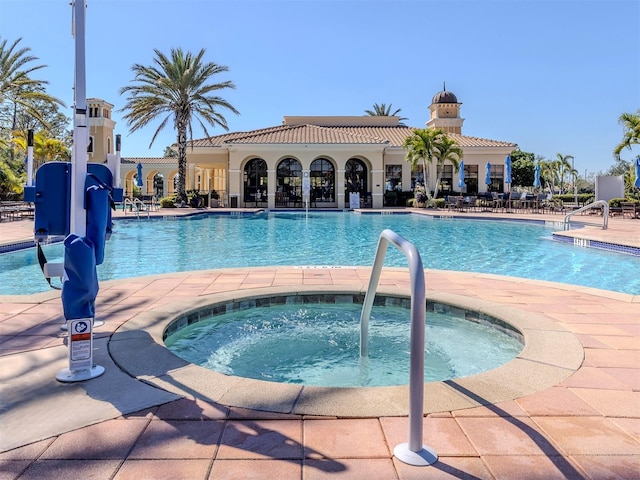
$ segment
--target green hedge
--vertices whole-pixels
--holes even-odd
[[[175,196],[171,196],[169,197],[164,197],[160,199],[160,207],[163,208],[176,208],[175,202],[176,198]]]
[[[621,206],[621,202],[629,202],[640,203],[639,201],[632,198],[613,198],[608,201],[610,207],[615,208],[620,208]]]
[[[594,197],[593,193],[582,193],[577,195],[578,199],[578,203],[581,205],[585,205],[594,201],[595,197]],[[553,199],[560,200],[564,203],[573,203],[575,200],[575,195],[567,193],[568,194],[559,194],[553,195]]]

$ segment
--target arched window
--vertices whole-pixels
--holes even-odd
[[[349,194],[352,193],[357,192],[364,197],[369,194],[368,188],[367,169],[363,161],[358,159],[353,158],[348,160],[345,166],[345,204],[349,199]]]
[[[299,161],[292,158],[285,158],[278,164],[277,171],[276,206],[302,206],[302,169]]]
[[[310,179],[312,200],[312,204],[320,202],[326,202],[331,203],[335,202],[335,172],[333,164],[328,160],[324,158],[320,158],[313,161],[310,168]]]
[[[266,161],[259,158],[251,159],[245,166],[244,171],[244,201],[247,203],[254,203],[258,206],[266,206],[268,197],[268,188],[267,165]]]

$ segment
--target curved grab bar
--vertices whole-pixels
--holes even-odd
[[[369,319],[388,244],[391,243],[404,253],[407,259],[409,266],[411,290],[411,326],[410,375],[409,394],[410,398],[409,413],[409,442],[398,445],[394,450],[395,457],[406,463],[417,466],[425,466],[434,463],[438,457],[434,450],[422,444],[423,425],[425,325],[426,313],[426,291],[423,265],[417,247],[390,229],[384,229],[380,235],[368,288],[365,297],[361,314],[360,325],[360,357],[368,357]]]
[[[608,225],[609,211],[609,205],[607,201],[603,200],[597,200],[566,215],[564,219],[563,230],[568,230],[570,223],[570,218],[574,215],[595,207],[595,206],[599,205],[603,205],[603,229],[607,229]]]
[[[388,244],[391,243],[404,253],[407,258],[409,266],[411,289],[411,302],[412,338],[414,333],[414,323],[418,323],[422,328],[422,332],[416,330],[417,335],[424,337],[424,325],[426,314],[426,298],[423,263],[419,254],[414,245],[390,229],[385,229],[380,235],[370,280],[365,297],[361,314],[360,355],[364,357],[368,356],[368,332],[369,320]],[[424,350],[424,344],[421,349]]]
[[[132,200],[128,198],[125,198],[123,204],[123,210],[126,216],[126,209],[127,205],[131,206],[132,211],[136,213],[138,219],[141,211],[147,211],[147,217],[151,216],[150,215],[150,208],[148,208],[146,204],[136,197]]]

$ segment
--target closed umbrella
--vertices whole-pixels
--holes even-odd
[[[534,172],[534,181],[533,185],[535,188],[539,188],[541,186],[540,175],[540,165],[538,164],[536,164]]]
[[[505,183],[510,185],[512,182],[512,174],[511,159],[509,155],[507,155],[505,159],[505,176],[504,181]]]
[[[138,187],[142,187],[143,186],[142,173],[142,164],[139,162],[137,165],[137,175],[136,184]]]
[[[640,156],[637,156],[635,160],[635,180],[634,185],[636,188],[640,188]]]
[[[462,189],[466,186],[465,181],[464,165],[464,161],[460,161],[459,166],[459,172],[458,187]]]
[[[490,162],[488,162],[486,163],[485,172],[485,184],[488,186],[492,185],[491,172],[491,166]]]

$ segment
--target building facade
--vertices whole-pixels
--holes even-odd
[[[383,207],[389,191],[411,191],[417,182],[425,184],[433,192],[438,175],[440,179],[439,191],[445,194],[461,192],[457,185],[457,175],[452,164],[445,164],[438,173],[435,165],[430,165],[424,177],[420,166],[415,172],[406,161],[406,152],[401,145],[415,128],[402,125],[397,116],[285,116],[281,125],[243,132],[234,132],[192,141],[187,148],[187,190],[196,190],[205,195],[215,190],[220,195],[223,206],[271,208],[326,208]],[[441,128],[462,147],[466,182],[463,193],[474,194],[488,191],[504,191],[504,158],[519,146],[514,143],[462,135],[463,118],[459,115],[461,105],[454,93],[444,90],[435,95],[429,107],[430,117],[425,126],[431,128]],[[176,192],[177,158],[130,158],[125,155],[120,159],[121,183],[126,195],[139,194],[160,197],[172,195]],[[103,119],[104,129],[111,128],[111,132],[95,132],[95,137],[108,141],[113,135],[113,124]],[[486,163],[491,165],[491,185],[485,185]],[[142,169],[142,187],[136,186],[139,163]]]

